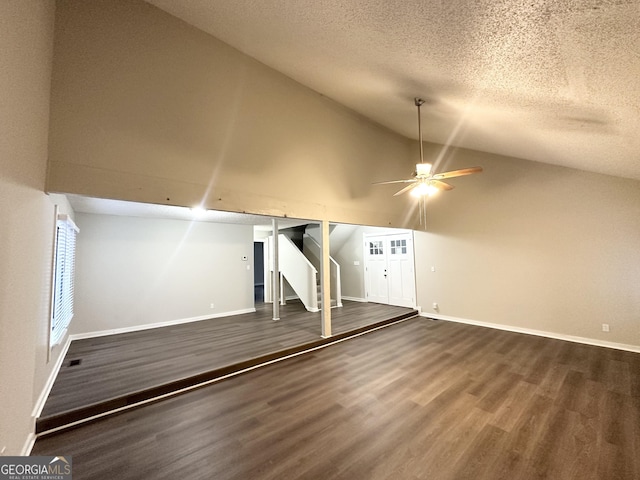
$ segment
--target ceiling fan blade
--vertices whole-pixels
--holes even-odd
[[[411,190],[417,186],[418,185],[419,185],[418,183],[414,183],[412,184],[407,186],[403,188],[394,194],[393,196],[397,196],[407,192]]]
[[[454,186],[444,182],[438,180],[432,179],[429,183],[440,190],[451,190],[455,187]]]
[[[479,173],[483,171],[482,167],[473,167],[435,174],[431,177],[436,180],[443,179],[456,177],[473,174],[475,173]]]
[[[416,179],[408,179],[406,180],[400,180],[388,181],[378,182],[374,182],[373,185],[391,184],[398,183],[410,183],[417,181]]]

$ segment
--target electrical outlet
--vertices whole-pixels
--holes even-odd
[[[432,306],[432,307],[434,310],[438,310],[439,308],[439,307],[438,303],[434,302]]]
[[[607,324],[603,323],[602,326],[602,331],[604,332],[608,332],[610,331],[609,326],[609,324]]]
[[[213,309],[214,307],[214,303],[210,303],[210,308]]]

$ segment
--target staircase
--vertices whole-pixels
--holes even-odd
[[[319,312],[317,296],[318,271],[291,240],[283,234],[278,234],[278,251],[279,263],[278,268],[281,279],[286,279],[288,283],[309,312]],[[272,292],[270,281],[266,286],[265,293],[265,301],[276,301],[281,300],[284,304],[284,282],[280,281],[280,292]],[[273,238],[268,236],[265,252],[268,256],[270,278],[272,278],[275,270],[271,254]]]
[[[331,308],[338,307],[342,307],[341,282],[340,265],[336,262],[334,258],[330,256],[330,281],[331,289],[330,293],[331,303]],[[303,238],[303,252],[316,269],[320,269],[321,246],[313,236],[306,233]],[[318,289],[318,298],[321,299],[321,287],[318,279],[317,291]],[[321,303],[319,299],[319,304]]]
[[[319,281],[318,280],[317,287],[317,299],[318,305],[322,305],[321,285]],[[330,303],[331,308],[335,308],[339,306],[342,306],[342,304],[338,305],[338,303],[337,299],[333,298],[331,298]]]
[[[282,277],[293,290],[308,311],[317,312],[322,304],[321,286],[319,273],[320,269],[321,248],[317,241],[310,235],[304,234],[302,238],[298,237],[298,246],[288,236],[281,233],[278,237],[279,263],[279,270]],[[340,265],[330,256],[330,302],[331,308],[342,307],[340,275]],[[270,291],[270,287],[265,285],[265,301],[271,301],[275,298],[281,298],[284,304],[285,292],[281,284],[281,290],[276,296]],[[273,260],[270,256],[272,237],[268,237],[265,252],[269,257],[269,270],[273,276]]]

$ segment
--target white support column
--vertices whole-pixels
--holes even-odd
[[[280,320],[279,314],[280,302],[279,296],[281,295],[280,290],[279,252],[279,239],[278,220],[275,218],[272,219],[272,227],[273,239],[272,244],[273,252],[272,250],[273,266],[272,290],[273,298],[273,320],[275,321]]]
[[[322,235],[321,248],[321,300],[322,304],[321,308],[322,314],[322,338],[328,338],[332,336],[331,313],[330,262],[329,224],[330,223],[324,219],[321,224],[321,231]]]

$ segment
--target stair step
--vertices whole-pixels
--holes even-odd
[[[330,304],[331,308],[336,308],[337,306],[337,302],[335,299],[331,299]],[[321,303],[321,299],[319,297],[318,300],[318,308],[320,308],[322,307]]]

